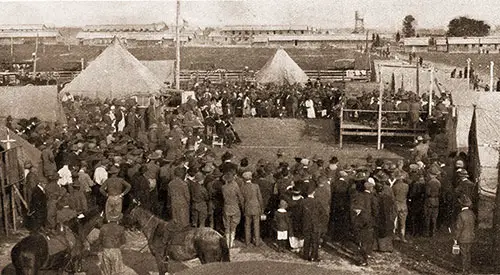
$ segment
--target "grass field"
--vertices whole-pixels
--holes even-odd
[[[489,72],[490,61],[495,61],[494,73],[496,77],[500,77],[500,54],[480,54],[458,53],[445,53],[429,52],[427,53],[418,53],[418,55],[422,56],[424,61],[429,61],[454,66],[463,71],[467,64],[467,58],[471,58],[472,67],[475,71],[480,73],[480,74],[489,76],[490,70]]]
[[[236,48],[206,47],[185,47],[181,49],[181,69],[192,69],[202,64],[213,64],[216,68],[220,68],[230,70],[240,70],[247,66],[253,70],[259,70],[274,53],[277,49],[265,48]],[[55,45],[51,46],[47,45],[44,51],[43,46],[39,48],[38,53],[39,61],[37,65],[39,71],[64,70],[71,66],[78,65],[82,57],[86,61],[91,61],[103,51],[105,47],[89,46],[72,46],[69,52],[68,47],[63,45]],[[340,59],[351,58],[356,60],[356,67],[360,69],[368,68],[368,59],[365,55],[351,50],[333,49],[311,49],[293,48],[286,50],[289,54],[298,64],[303,70],[318,70],[331,68],[334,61]],[[128,49],[132,54],[140,60],[154,60],[175,59],[175,48],[152,47],[150,48],[134,48]],[[0,62],[9,62],[13,59],[18,62],[31,59],[31,55],[34,51],[34,45],[16,45],[14,48],[14,59],[10,54],[10,46],[0,46]],[[69,62],[74,62],[71,64],[66,64]]]

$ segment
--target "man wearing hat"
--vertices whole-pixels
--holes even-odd
[[[302,222],[302,228],[304,235],[304,242],[303,259],[310,261],[318,262],[320,261],[318,253],[321,235],[326,233],[326,227],[323,221],[328,220],[328,215],[322,206],[320,201],[315,197],[316,187],[311,185],[310,185],[307,192],[307,196],[303,201],[301,206]]]
[[[425,186],[425,200],[424,205],[425,227],[425,231],[428,236],[431,237],[433,236],[436,230],[438,213],[439,213],[439,208],[440,192],[441,184],[437,177],[440,175],[440,169],[434,166],[429,169],[428,174],[429,179]],[[430,226],[432,222],[432,227]]]
[[[47,203],[47,229],[55,229],[57,222],[57,202],[63,197],[67,194],[66,189],[62,187],[57,183],[59,179],[59,175],[57,173],[52,175],[48,177],[48,184],[44,187],[48,198]]]
[[[348,178],[348,173],[341,169],[338,174],[337,180],[331,185],[332,193],[331,209],[332,234],[333,239],[337,241],[344,239],[348,237],[348,232],[344,229],[349,227],[349,216],[350,192],[352,192],[352,185]]]
[[[461,195],[466,195],[471,201],[474,197],[474,188],[475,186],[473,182],[469,180],[469,176],[467,170],[463,169],[465,168],[461,168],[457,170],[457,174],[458,182],[455,189],[455,194],[458,199]]]
[[[375,185],[373,178],[368,178],[364,184],[364,190],[354,194],[351,203],[351,220],[357,242],[359,246],[362,259],[361,265],[364,266],[368,265],[368,257],[372,254],[373,248],[374,228],[376,217],[378,217],[377,208],[375,205],[375,199],[373,194]]]
[[[117,177],[119,172],[119,168],[113,165],[110,169],[109,172],[110,177],[101,185],[99,190],[101,194],[107,197],[105,208],[105,213],[107,219],[116,217],[122,215],[122,208],[123,198],[131,189],[131,185],[127,182],[121,178]]]
[[[23,191],[24,197],[27,203],[29,204],[31,200],[32,194],[33,191],[37,184],[38,184],[39,178],[38,172],[36,168],[32,165],[31,161],[27,161],[24,165],[25,171],[25,179],[23,187]]]
[[[31,192],[31,199],[29,202],[29,211],[27,215],[27,222],[28,228],[32,232],[37,232],[45,227],[46,225],[48,209],[47,207],[48,199],[45,189],[46,185],[45,181],[39,180],[36,185]]]
[[[43,171],[43,176],[48,177],[52,175],[57,173],[57,167],[55,162],[55,158],[53,153],[51,144],[49,142],[48,144],[44,144],[40,149],[42,149],[41,155],[41,159]]]
[[[194,176],[191,186],[192,216],[192,223],[194,227],[205,227],[208,214],[208,204],[209,196],[208,191],[204,184],[205,177],[202,172],[197,172]]]
[[[79,173],[76,171],[72,171],[72,181],[73,181],[72,185],[68,188],[69,190],[69,199],[70,207],[78,213],[85,213],[88,209],[87,198],[85,192],[81,186],[81,184],[79,180]]]
[[[471,246],[474,241],[475,237],[475,220],[476,218],[473,212],[470,208],[472,206],[472,202],[468,196],[463,194],[457,199],[461,207],[460,213],[458,215],[456,222],[454,233],[454,243],[459,245],[462,262],[462,268],[463,274],[470,274],[471,270]]]
[[[189,187],[186,181],[184,181],[185,171],[185,167],[176,167],[174,170],[174,177],[172,181],[168,184],[168,191],[169,199],[171,210],[171,216],[173,221],[181,228],[186,227],[190,225],[190,205],[191,199]]]
[[[240,208],[243,204],[243,199],[241,191],[239,186],[235,178],[234,172],[229,172],[224,174],[222,178],[224,184],[222,187],[222,192],[224,204],[223,211],[223,220],[228,247],[232,248],[234,246],[234,242],[236,234],[236,229],[241,219],[241,213]]]
[[[263,200],[259,185],[252,182],[252,172],[246,171],[248,172],[244,172],[242,176],[245,182],[241,186],[241,192],[243,200],[243,209],[245,229],[245,244],[248,246],[251,242],[251,230],[253,226],[253,238],[255,246],[260,246],[261,242],[260,235],[260,217],[264,210]]]

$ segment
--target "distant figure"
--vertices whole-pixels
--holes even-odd
[[[470,208],[472,204],[472,202],[467,195],[461,195],[458,200],[461,206],[461,210],[457,218],[454,235],[454,243],[459,245],[460,249],[460,253],[462,260],[462,274],[470,274],[471,264],[471,246],[474,241],[475,237],[475,220],[476,218],[473,212]]]

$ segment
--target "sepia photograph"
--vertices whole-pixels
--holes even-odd
[[[500,214],[500,196],[497,190],[500,179],[500,94],[500,2],[491,0],[112,0],[104,1],[0,0],[0,271],[2,275],[82,274],[95,275],[304,275],[425,274],[436,275],[469,274],[500,274]]]

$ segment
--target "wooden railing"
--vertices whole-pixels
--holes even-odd
[[[243,70],[228,70],[230,71],[220,70],[209,71],[203,70],[182,70],[180,76],[180,81],[186,83],[197,79],[200,80],[207,78],[214,83],[220,83],[226,81],[232,82],[245,80],[254,81],[254,72],[247,73],[247,77],[246,78]],[[365,74],[353,75],[348,75],[347,70],[306,70],[305,72],[310,79],[314,80],[319,78],[324,82],[353,81],[369,81],[370,77],[370,71],[365,71]],[[57,71],[53,72],[36,72],[41,74],[44,79],[54,79],[58,80],[58,83],[62,83],[70,81],[76,77],[81,72],[77,71]],[[29,76],[33,76],[33,73],[29,73]]]

